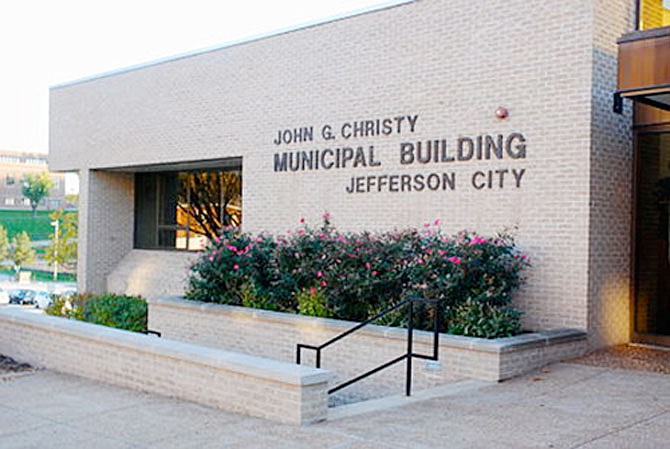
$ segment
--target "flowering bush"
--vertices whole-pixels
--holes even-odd
[[[187,297],[196,300],[240,305],[359,321],[364,320],[409,297],[420,297],[439,300],[443,318],[442,329],[467,334],[482,334],[473,330],[472,322],[477,322],[483,316],[496,318],[487,321],[486,336],[511,335],[519,331],[519,313],[510,308],[512,292],[521,285],[521,272],[528,264],[528,259],[517,252],[512,238],[508,234],[486,239],[473,232],[462,232],[454,236],[446,236],[440,231],[438,222],[426,224],[422,230],[408,230],[375,234],[367,233],[340,233],[331,224],[327,213],[321,227],[312,229],[301,220],[301,226],[283,236],[251,235],[229,227],[210,244],[191,268]],[[432,312],[429,307],[416,318],[418,326],[430,327]],[[402,325],[405,319],[403,310],[386,319],[385,323]]]

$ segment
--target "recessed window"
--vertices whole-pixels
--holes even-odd
[[[135,178],[135,247],[145,249],[201,250],[212,239],[219,235],[223,227],[242,225],[242,189],[241,166],[229,168],[148,173],[136,173]]]
[[[15,183],[15,178],[12,174],[8,174],[6,175],[6,179],[5,181],[7,186],[14,185]]]
[[[670,0],[640,0],[639,19],[639,29],[644,30],[662,27],[666,26],[670,26]]]

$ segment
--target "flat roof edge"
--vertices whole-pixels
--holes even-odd
[[[640,40],[658,38],[663,37],[670,36],[670,25],[665,27],[655,28],[647,30],[637,30],[627,33],[620,37],[617,41],[618,44]]]
[[[382,11],[402,6],[419,1],[420,0],[390,0],[378,5],[339,14],[322,19],[318,19],[293,26],[282,28],[262,34],[231,41],[223,44],[203,48],[132,65],[122,68],[112,70],[50,86],[49,90],[55,90],[89,82],[166,63],[194,57],[213,52],[259,41],[336,22],[363,15]]]

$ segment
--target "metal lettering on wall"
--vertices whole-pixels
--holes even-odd
[[[374,173],[351,177],[343,189],[348,193],[404,192],[421,191],[442,191],[469,188],[478,190],[513,189],[521,188],[526,169],[512,166],[472,171],[465,180],[461,178],[463,174],[452,171],[437,171],[426,173],[382,173],[385,162],[381,158],[374,145],[367,142],[363,144],[352,143],[357,140],[393,136],[409,137],[418,130],[419,114],[344,122],[340,125],[304,126],[291,129],[280,129],[273,141],[274,146],[306,147],[309,143],[324,141],[324,146],[319,148],[293,149],[274,153],[274,172],[297,172],[321,170],[358,169],[375,169]],[[424,167],[487,160],[505,160],[514,161],[526,158],[526,138],[520,131],[506,134],[484,134],[473,136],[460,136],[454,139],[443,137],[419,140],[404,139],[396,144],[396,167]]]

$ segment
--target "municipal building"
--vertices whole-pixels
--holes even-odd
[[[244,231],[280,234],[298,226],[300,217],[317,226],[326,211],[337,228],[346,231],[403,229],[438,220],[448,234],[465,229],[488,235],[511,229],[520,248],[532,258],[526,284],[516,297],[527,330],[545,330],[564,327],[586,330],[592,347],[632,341],[670,346],[670,0],[411,0],[322,23],[214,49],[181,56],[53,87],[50,96],[50,169],[80,174],[79,290],[123,292],[151,297],[182,294],[189,266],[205,243],[224,226],[241,226]]]

